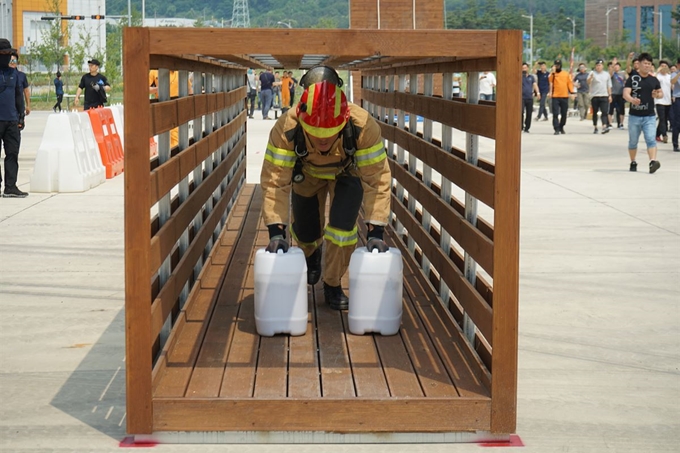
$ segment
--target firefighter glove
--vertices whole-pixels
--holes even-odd
[[[380,253],[386,252],[389,248],[383,239],[384,227],[382,226],[372,225],[372,230],[368,231],[367,236],[367,248],[369,252],[371,252],[376,249]]]

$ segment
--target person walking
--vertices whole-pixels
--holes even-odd
[[[64,94],[63,87],[63,82],[60,77],[62,76],[61,72],[57,71],[56,76],[54,80],[55,91],[56,97],[56,102],[52,109],[56,114],[58,108],[60,113],[62,110],[61,104],[63,99]]]
[[[626,81],[623,94],[624,99],[630,103],[629,116],[629,141],[628,145],[630,164],[629,170],[633,172],[637,171],[636,155],[640,133],[644,134],[649,160],[649,173],[654,173],[661,167],[657,159],[657,146],[655,137],[656,121],[654,105],[654,99],[663,98],[660,82],[651,74],[653,58],[647,53],[643,53],[638,56],[639,65],[637,70]]]
[[[292,71],[288,71],[288,75],[291,80],[290,87],[289,85],[290,95],[290,100],[289,107],[292,108],[294,104],[295,92],[298,81],[294,76]]]
[[[658,117],[658,123],[656,131],[656,141],[666,143],[668,142],[668,124],[670,120],[670,113],[672,101],[671,96],[671,78],[668,61],[662,60],[659,63],[659,67],[655,77],[656,77],[660,84],[663,95],[662,97],[654,100],[656,112]]]
[[[317,66],[305,74],[299,81],[304,90],[296,109],[291,109],[280,117],[271,131],[261,172],[261,185],[263,192],[263,218],[269,232],[270,241],[266,248],[269,253],[286,252],[290,249],[285,230],[290,223],[290,235],[304,252],[307,264],[307,283],[313,286],[321,279],[323,260],[323,283],[325,300],[332,310],[347,310],[349,301],[341,286],[341,279],[348,269],[349,261],[358,241],[357,218],[362,206],[367,228],[367,247],[369,251],[385,252],[389,249],[383,239],[384,228],[388,221],[390,210],[391,175],[380,126],[366,110],[348,102],[342,88],[342,80],[333,69],[325,66]],[[325,219],[327,195],[330,203],[328,224]],[[292,225],[288,212],[292,203]]]
[[[18,53],[15,49],[11,55],[10,63],[9,66],[17,71],[19,83],[22,89],[23,94],[24,98],[24,111],[22,116],[28,116],[31,111],[31,107],[30,90],[29,85],[26,74],[18,69],[19,57]]]
[[[0,77],[2,81],[2,87],[0,91],[0,144],[5,153],[4,162],[4,187],[3,198],[23,198],[29,195],[17,188],[18,167],[18,159],[20,144],[20,134],[19,127],[20,115],[25,110],[23,89],[20,85],[17,71],[10,66],[11,54],[17,51],[12,48],[10,41],[4,38],[0,38]],[[2,169],[0,169],[0,187],[3,181]]]
[[[248,105],[246,106],[248,113],[248,117],[252,119],[254,116],[255,104],[257,96],[257,83],[256,78],[254,72],[252,68],[247,70],[247,85],[248,91],[247,95]]]
[[[544,121],[548,121],[548,112],[546,104],[550,87],[549,78],[550,74],[544,61],[540,61],[538,64],[539,69],[535,73],[540,95],[539,111],[536,120],[540,120],[542,116]]]
[[[680,133],[680,68],[680,58],[678,58],[675,72],[671,73],[672,95],[673,100],[671,112],[672,132],[672,139],[673,151],[680,152],[678,140]]]
[[[524,124],[522,129],[524,133],[529,133],[530,130],[533,112],[533,103],[534,105],[533,96],[536,95],[540,100],[540,95],[537,83],[535,77],[529,73],[529,69],[528,65],[525,61],[522,65],[522,92]]]
[[[617,129],[624,129],[625,104],[623,97],[623,90],[627,74],[625,71],[621,70],[621,66],[618,62],[614,62],[612,66],[611,79],[612,89],[611,87],[612,98],[609,110],[609,124],[612,124],[613,118],[613,114],[616,113]]]
[[[111,88],[105,76],[99,73],[100,63],[98,59],[92,59],[88,61],[89,72],[82,76],[74,100],[74,105],[78,107],[80,95],[84,92],[84,110],[101,107],[107,102],[107,93]]]
[[[590,93],[592,112],[592,116],[594,128],[594,134],[598,134],[597,121],[599,111],[602,125],[602,134],[608,133],[611,128],[608,115],[609,107],[609,103],[611,100],[611,78],[608,72],[604,70],[604,60],[598,59],[595,66],[595,70],[590,73],[586,82],[590,88]]]
[[[275,77],[270,68],[266,71],[261,73],[259,78],[260,82],[260,94],[262,105],[262,114],[264,120],[269,120],[269,111],[272,107],[273,97],[273,86],[275,82]]]
[[[494,101],[494,88],[496,85],[496,79],[493,73],[488,71],[484,71],[479,77],[479,99],[481,100]]]
[[[554,60],[554,70],[549,76],[550,88],[549,95],[552,99],[553,125],[554,131],[554,135],[565,134],[564,126],[566,125],[568,110],[568,100],[573,97],[574,86],[569,73],[562,70],[562,63],[560,59]]]
[[[573,81],[577,89],[576,100],[579,112],[580,121],[587,119],[588,109],[591,104],[589,92],[590,92],[588,79],[590,78],[587,73],[585,64],[581,63],[578,68],[578,73],[574,76]]]

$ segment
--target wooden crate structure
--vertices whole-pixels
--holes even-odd
[[[518,294],[519,271],[520,103],[521,32],[517,31],[230,29],[127,28],[124,35],[126,344],[127,430],[136,436],[163,432],[216,432],[455,433],[476,432],[506,435],[515,431],[516,421]],[[245,184],[247,114],[245,70],[249,67],[304,68],[320,63],[361,73],[362,105],[381,123],[393,176],[391,243],[401,249],[410,275],[407,287],[432,354],[453,382],[463,372],[478,389],[455,386],[455,396],[428,395],[423,374],[415,376],[424,396],[364,396],[355,390],[350,397],[269,395],[194,397],[201,388],[186,389],[190,378],[171,380],[183,373],[196,374],[197,345],[186,343],[187,334],[208,343],[207,314],[217,312],[218,299],[239,290],[240,281],[230,283],[228,271],[249,265],[233,257],[267,241],[257,206],[257,189]],[[496,102],[478,102],[476,77],[483,70],[496,70],[498,83]],[[468,98],[451,99],[452,75],[459,72],[468,74]],[[151,68],[159,69],[159,100],[149,102],[148,75]],[[494,156],[479,157],[479,140],[493,139]],[[420,367],[417,347],[405,352],[411,371]],[[149,138],[158,135],[158,157],[149,158]],[[193,362],[168,359],[184,347]],[[176,76],[180,95],[171,99],[169,87]],[[169,382],[181,382],[167,394],[158,389]],[[464,145],[454,146],[454,133],[465,136]],[[179,145],[170,149],[170,133],[177,133]],[[390,364],[381,365],[390,386]],[[428,312],[442,324],[428,326]],[[440,351],[455,350],[455,363]],[[323,388],[323,376],[316,378]]]

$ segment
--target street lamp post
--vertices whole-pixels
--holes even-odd
[[[530,19],[530,49],[529,68],[533,67],[533,14],[529,15],[522,15],[522,17]]]
[[[565,18],[570,21],[572,24],[572,38],[575,39],[575,33],[576,23],[575,19],[573,19],[569,17]]]
[[[290,22],[280,21],[278,21],[277,24],[286,26],[288,28],[293,28]]]
[[[612,8],[608,8],[606,12],[606,38],[606,47],[610,46],[609,45],[609,14],[613,11],[619,9],[616,7],[610,7]]]
[[[659,16],[659,60],[663,59],[662,58],[663,33],[662,30],[663,13],[664,12],[660,11],[658,12],[654,12],[652,13]]]

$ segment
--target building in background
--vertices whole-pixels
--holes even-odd
[[[661,20],[661,27],[664,39],[678,39],[678,30],[671,27],[673,20],[670,13],[677,8],[677,0],[585,0],[585,39],[592,39],[597,46],[605,47],[614,43],[623,35],[632,46],[643,46],[648,43],[644,35],[648,32],[659,34],[659,20]]]
[[[53,15],[54,12],[50,10],[50,2],[46,0],[0,0],[0,36],[11,37],[12,45],[22,53],[27,53],[31,46],[41,42],[45,35],[44,31],[48,29],[51,21],[41,20],[41,17]],[[85,42],[89,39],[88,55],[93,55],[98,52],[105,52],[106,46],[106,26],[104,20],[91,19],[93,15],[106,15],[105,0],[62,0],[60,15],[65,16],[84,16],[84,20],[75,20],[63,21],[71,24],[71,31],[70,35],[71,43]],[[84,64],[82,69],[86,71],[88,65]]]

